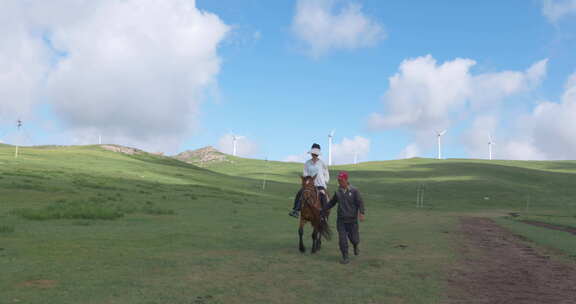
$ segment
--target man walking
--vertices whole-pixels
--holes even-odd
[[[337,229],[339,237],[339,246],[342,256],[341,264],[349,264],[348,245],[348,241],[349,239],[354,248],[354,255],[359,255],[359,229],[358,220],[363,221],[365,211],[363,201],[358,190],[347,181],[349,177],[347,172],[343,171],[338,174],[338,181],[339,187],[328,204],[327,208],[329,209],[333,207],[338,203],[337,217]]]

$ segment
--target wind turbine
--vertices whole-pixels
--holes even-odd
[[[19,118],[17,121],[17,125],[18,137],[20,137],[20,130],[22,126],[22,122]],[[19,144],[17,140],[15,148],[15,158],[18,158],[19,147],[18,143]]]
[[[435,132],[437,136],[438,154],[438,159],[441,159],[441,138],[447,131],[446,129],[442,131],[438,131],[436,130]]]
[[[238,136],[232,133],[233,145],[233,156],[237,156],[237,141],[244,138],[244,136]]]
[[[236,156],[237,152],[237,141],[238,137],[236,135],[232,135],[233,143],[233,156]]]
[[[328,165],[331,166],[332,164],[332,142],[335,130],[332,130],[328,135]]]
[[[488,143],[489,153],[489,160],[492,160],[492,145],[496,144],[495,143],[493,140],[492,136],[489,133],[488,137],[489,141]]]

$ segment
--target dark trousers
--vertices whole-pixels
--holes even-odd
[[[339,247],[343,255],[348,256],[348,239],[355,247],[358,246],[360,240],[359,235],[359,226],[357,220],[346,220],[338,217],[337,222],[337,229],[339,237]]]
[[[296,195],[294,200],[294,204],[293,209],[296,210],[300,211],[301,209],[301,198],[303,190],[304,189],[300,189]],[[327,204],[327,197],[324,195],[320,194],[320,199],[322,207],[323,210]],[[325,188],[320,186],[318,186],[317,189],[320,190],[325,190]]]

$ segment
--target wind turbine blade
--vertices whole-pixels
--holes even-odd
[[[444,130],[439,133],[440,136],[444,135],[447,131],[447,129]]]

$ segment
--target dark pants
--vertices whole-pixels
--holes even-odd
[[[294,201],[294,203],[293,210],[297,210],[300,211],[301,209],[301,198],[303,190],[304,189],[300,189],[296,195]],[[326,204],[327,206],[327,198],[325,195],[321,194],[320,195],[320,199],[322,208],[324,211]],[[321,186],[319,186],[318,185],[317,190],[325,190],[325,188]]]
[[[341,251],[343,256],[348,256],[348,239],[355,247],[358,246],[360,240],[359,235],[359,226],[357,220],[346,220],[338,217],[337,222],[337,229],[339,237],[339,247]]]

